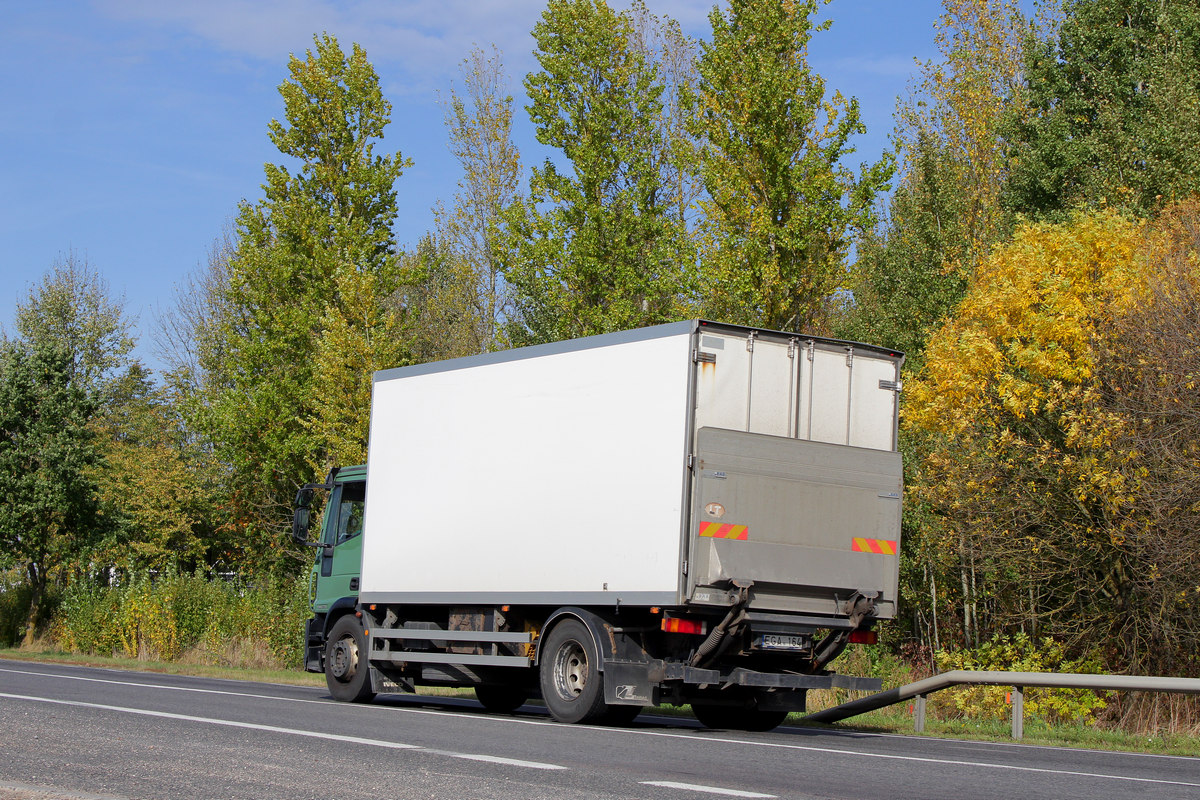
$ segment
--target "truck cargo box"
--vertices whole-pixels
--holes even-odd
[[[901,462],[895,446],[901,353],[860,344],[697,321],[691,321],[376,373],[373,392],[365,527],[360,598],[363,603],[508,603],[565,605],[728,605],[736,595],[729,587],[753,583],[752,609],[835,616],[854,592],[875,594],[875,617],[894,617],[898,568]]]

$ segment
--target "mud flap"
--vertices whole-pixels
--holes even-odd
[[[607,661],[604,667],[604,682],[605,704],[612,705],[652,706],[658,704],[659,696],[659,686],[664,676],[662,661]]]

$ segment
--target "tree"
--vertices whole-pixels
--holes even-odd
[[[848,284],[853,300],[837,323],[836,332],[841,337],[885,345],[906,352],[905,372],[913,376],[921,370],[926,342],[931,332],[954,312],[968,285],[966,270],[960,269],[950,254],[958,252],[964,239],[964,193],[956,178],[957,168],[948,147],[926,132],[906,151],[905,172],[888,204],[888,221],[864,236],[858,247],[858,256]]]
[[[1152,224],[1140,256],[1140,267],[1147,273],[1145,287],[1134,304],[1103,333],[1099,365],[1103,378],[1103,408],[1124,420],[1114,447],[1135,455],[1122,468],[1122,477],[1131,489],[1126,524],[1116,533],[1127,559],[1122,582],[1111,598],[1120,610],[1108,629],[1107,642],[1115,661],[1144,674],[1200,676],[1200,590],[1195,577],[1200,550],[1195,534],[1200,524],[1200,472],[1195,468],[1200,457],[1200,409],[1196,389],[1200,382],[1200,202],[1194,199],[1169,208]]]
[[[219,551],[214,534],[219,498],[213,491],[217,476],[210,459],[185,430],[169,390],[154,387],[149,371],[137,363],[114,385],[112,401],[99,409],[91,423],[103,454],[103,464],[91,470],[102,505],[109,513],[113,533],[97,553],[97,560],[121,566],[191,570],[203,564],[209,546]]]
[[[1011,243],[997,248],[982,263],[957,313],[930,339],[924,373],[906,388],[905,429],[924,438],[924,455],[913,482],[914,497],[933,511],[941,551],[957,554],[962,632],[976,645],[995,626],[1023,626],[1085,645],[1100,641],[1124,608],[1117,599],[1126,593],[1129,568],[1122,530],[1134,489],[1124,476],[1133,453],[1120,445],[1125,420],[1104,407],[1099,340],[1135,304],[1141,282],[1136,256],[1141,238],[1140,227],[1113,212],[1076,216],[1063,224],[1022,225]]]
[[[661,96],[662,112],[655,118],[657,132],[652,140],[651,159],[658,169],[667,205],[683,228],[691,232],[695,225],[699,202],[705,193],[699,170],[700,142],[690,128],[691,117],[686,99],[700,82],[697,67],[699,44],[684,34],[679,22],[669,17],[659,17],[650,13],[643,0],[634,0],[630,12],[633,29],[631,46],[647,64],[653,65],[663,89]],[[691,265],[695,259],[693,237],[689,235],[681,243],[680,264]]]
[[[263,566],[278,559],[273,550],[286,533],[286,512],[296,485],[313,477],[313,465],[327,462],[329,446],[319,435],[323,425],[313,423],[344,397],[324,398],[314,388],[317,348],[330,312],[359,325],[352,306],[360,300],[358,273],[368,273],[382,298],[396,281],[395,244],[391,227],[396,215],[395,181],[409,163],[399,155],[377,156],[373,150],[389,121],[391,107],[381,93],[378,77],[360,46],[345,54],[332,36],[314,37],[315,50],[289,60],[290,78],[280,86],[287,122],[271,121],[270,138],[283,155],[300,162],[294,175],[285,165],[267,164],[263,201],[241,205],[237,220],[237,244],[228,261],[228,284],[221,289],[204,349],[199,355],[202,395],[193,405],[193,419],[213,442],[216,454],[228,467],[236,520],[245,527]],[[371,341],[384,342],[397,332],[371,336]]]
[[[1047,39],[1030,38],[1025,53],[1025,89],[1018,97],[1005,132],[1009,145],[1010,170],[1003,197],[1008,210],[1038,218],[1057,217],[1079,204],[1120,206],[1144,215],[1200,189],[1200,10],[1195,3],[1169,3],[1158,0],[1067,0],[1059,29]]]
[[[63,566],[84,557],[102,534],[97,489],[90,472],[98,462],[94,433],[88,423],[97,403],[74,378],[78,369],[70,353],[58,343],[41,339],[30,343],[4,342],[0,348],[0,546],[8,557],[20,565],[31,588],[31,603],[26,620],[24,642],[30,645],[49,581]]]
[[[407,337],[398,335],[406,329],[402,311],[386,300],[399,290],[384,281],[379,274],[344,265],[337,279],[339,301],[328,306],[321,320],[322,335],[314,353],[312,391],[322,402],[304,422],[323,444],[316,460],[309,463],[317,473],[323,474],[332,467],[365,463],[374,372],[411,363],[411,355]]]
[[[653,158],[663,91],[655,70],[631,44],[633,29],[629,13],[616,14],[601,0],[551,0],[533,32],[541,71],[528,75],[524,84],[532,103],[527,107],[541,143],[561,151],[565,168],[549,159],[533,170],[528,199],[513,204],[505,216],[507,243],[504,274],[514,292],[514,336],[522,343],[550,341],[662,322],[676,317],[686,267],[678,261],[683,228],[667,201],[660,172]]]
[[[447,357],[494,351],[505,347],[505,326],[510,305],[509,289],[502,276],[502,212],[519,200],[520,158],[512,139],[512,97],[505,91],[506,79],[499,52],[493,48],[490,56],[477,47],[462,64],[463,95],[452,89],[445,115],[451,149],[463,170],[452,211],[437,209],[438,237],[448,251],[456,271],[448,280],[435,282],[418,309],[420,336],[427,344],[423,349]]]
[[[897,147],[901,165],[900,185],[888,202],[887,218],[860,244],[850,285],[854,299],[848,320],[841,323],[841,335],[883,343],[907,352],[906,370],[912,375],[920,368],[925,342],[933,328],[949,315],[962,296],[979,260],[1010,234],[1011,220],[998,201],[1006,172],[1000,131],[1008,99],[1017,91],[1025,19],[1014,0],[945,0],[945,13],[936,25],[936,40],[943,59],[924,63],[913,97],[898,104]]]
[[[866,227],[876,193],[887,186],[893,168],[888,156],[855,177],[841,162],[854,152],[849,139],[864,130],[856,101],[835,93],[826,99],[824,80],[810,69],[806,53],[812,32],[827,29],[829,22],[814,24],[818,0],[732,0],[727,13],[716,7],[710,15],[713,42],[702,45],[699,86],[690,95],[695,117],[695,134],[703,141],[702,172],[709,199],[702,203],[701,233],[704,240],[702,301],[707,314],[731,322],[782,329],[814,329],[824,325],[833,293],[841,284],[842,267],[854,228]]]
[[[86,259],[70,252],[51,267],[39,285],[30,289],[26,301],[17,308],[15,326],[19,336],[29,343],[55,343],[70,357],[70,380],[85,392],[104,395],[113,383],[120,379],[120,371],[129,366],[134,342],[124,310],[123,298],[112,299],[108,285]]]

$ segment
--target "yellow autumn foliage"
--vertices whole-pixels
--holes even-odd
[[[1023,420],[1051,409],[1066,414],[1072,399],[1081,400],[1094,375],[1097,355],[1093,346],[1098,332],[1124,311],[1143,283],[1134,261],[1141,241],[1141,226],[1114,213],[1080,215],[1063,225],[1027,225],[1017,230],[1012,243],[998,248],[982,263],[956,317],[930,337],[928,368],[912,388],[905,414],[908,425],[929,431],[959,431],[981,422],[980,415],[996,423]]]
[[[1106,334],[1144,292],[1143,226],[1112,212],[1079,213],[1063,224],[1027,224],[1019,227],[1010,243],[996,248],[981,262],[956,315],[931,336],[924,372],[908,386],[902,424],[923,451],[911,492],[940,522],[930,534],[937,549],[957,553],[962,575],[964,614],[973,620],[977,637],[981,614],[993,625],[1012,623],[1053,626],[1062,636],[1079,636],[1101,612],[1092,600],[1079,601],[1080,593],[1117,594],[1122,580],[1122,513],[1135,489],[1129,485],[1131,451],[1119,445],[1126,420],[1103,403],[1103,383],[1098,368]]]

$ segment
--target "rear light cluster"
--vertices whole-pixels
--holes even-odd
[[[661,621],[661,629],[665,632],[691,634],[704,634],[706,631],[706,625],[704,621],[684,618],[672,617],[664,617]]]
[[[877,643],[877,633],[872,630],[855,630],[850,633],[848,643],[863,644],[867,644],[872,645]]]

